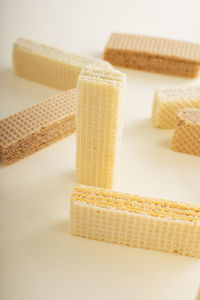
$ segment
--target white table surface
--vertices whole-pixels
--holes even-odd
[[[170,254],[137,249],[98,242],[68,235],[68,222],[70,197],[75,181],[75,136],[73,135],[9,167],[0,167],[0,234],[1,240],[0,273],[1,277],[0,300],[50,300],[83,299],[186,300],[194,300],[200,281],[200,261],[196,259]],[[58,91],[14,76],[12,72],[12,44],[19,36],[28,38],[74,52],[88,54],[97,57],[101,57],[109,34],[113,31],[145,34],[182,39],[200,43],[200,34],[199,1],[147,1],[143,0],[137,1],[107,1],[78,1],[4,0],[0,2],[0,118],[5,117],[52,95],[59,93]],[[124,69],[128,76],[128,83],[120,171],[119,190],[132,193],[200,204],[200,158],[171,151],[170,146],[173,131],[154,129],[150,120],[154,88],[179,85],[183,86],[200,84],[200,79],[193,80]]]

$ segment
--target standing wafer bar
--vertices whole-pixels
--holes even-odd
[[[76,165],[76,178],[79,183],[107,188],[111,188],[114,184],[119,162],[119,158],[120,142],[122,130],[122,110],[124,99],[126,79],[126,76],[120,72],[115,70],[106,71],[95,67],[89,67],[82,70],[80,74],[77,87],[78,91],[77,124],[77,142]]]
[[[186,42],[146,36],[138,35],[125,34],[113,33],[110,38],[106,46],[104,54],[104,59],[116,66],[154,72],[187,77],[197,77],[198,75],[200,64],[200,45],[198,44]]]
[[[76,106],[75,101],[76,89],[74,89],[42,101],[29,108],[22,111],[0,121],[0,156],[3,164],[7,165],[15,162],[56,142],[57,141],[75,132],[76,124],[75,125]]]
[[[169,88],[161,90],[158,90],[155,92],[152,113],[152,119],[154,126],[160,128],[164,129],[168,129],[175,128],[177,124],[177,113],[179,109],[184,108],[200,108],[200,86],[192,87],[186,87],[180,88],[182,87]]]
[[[196,155],[200,156],[200,109],[185,108],[180,110],[177,115],[177,126],[174,132],[174,134],[172,142],[172,150],[185,153]]]
[[[70,219],[70,233],[74,235],[91,239],[147,249],[169,252],[200,258],[200,206],[196,206],[183,203],[178,203],[161,199],[156,199],[134,195],[125,194],[103,189],[84,186],[86,187],[75,187],[71,198]]]
[[[62,90],[66,90],[75,88],[77,82],[78,76],[82,68],[86,65],[96,65],[103,68],[109,68],[112,66],[110,64],[102,60],[83,55],[78,55],[70,53],[25,39],[20,38],[15,42],[13,50],[13,61],[14,71],[15,75],[20,76],[33,81],[55,88]]]

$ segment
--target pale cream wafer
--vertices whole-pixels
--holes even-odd
[[[44,148],[69,135],[75,132],[76,124],[75,116],[76,114],[76,88],[62,93],[58,95],[42,101],[26,109],[0,121],[0,156],[3,164],[8,165]]]
[[[184,108],[200,108],[200,86],[192,86],[188,87],[180,87],[168,88],[160,90],[155,91],[154,100],[152,111],[152,119],[154,126],[160,128],[164,129],[168,129],[175,128],[177,124],[177,118],[176,116],[179,109]]]
[[[125,93],[126,80],[126,76],[120,72],[113,69],[111,70],[103,70],[96,67],[86,67],[81,71],[78,82],[77,89],[78,96],[77,117],[77,132],[76,173],[76,177],[78,182],[83,184],[107,188],[111,188],[115,181],[118,167],[119,159],[120,142],[122,130],[122,111]]]
[[[96,65],[103,68],[111,68],[111,65],[109,63],[102,60],[87,56],[83,55],[78,55],[66,52],[56,48],[54,48],[41,44],[25,39],[20,38],[14,43],[13,54],[13,63],[14,71],[15,75],[20,76],[33,81],[55,88],[62,90],[66,90],[75,88],[77,82],[78,76],[82,68],[87,65]]]
[[[174,132],[171,149],[175,151],[191,154],[200,156],[200,109],[190,108],[180,109],[177,115],[177,126]]]
[[[200,62],[200,45],[198,44],[155,37],[146,36],[140,35],[113,33],[110,37],[105,49],[104,55],[104,59],[117,66],[147,71],[187,77],[197,77],[199,72]]]
[[[71,200],[69,229],[71,234],[82,237],[108,242],[147,249],[175,253],[200,258],[200,206],[198,206],[177,202],[126,194],[94,187],[83,186],[74,188]]]

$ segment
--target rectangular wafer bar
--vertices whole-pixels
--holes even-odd
[[[190,154],[200,156],[200,109],[190,108],[185,108],[178,111],[177,116],[177,126],[175,129],[172,142],[172,147],[171,145],[172,150],[176,151]]]
[[[177,118],[176,116],[179,109],[184,108],[200,108],[200,86],[192,86],[188,87],[180,87],[168,88],[161,90],[155,91],[154,100],[152,111],[152,119],[154,126],[160,128],[164,129],[168,129],[175,128],[177,123]]]
[[[83,69],[80,74],[77,86],[78,99],[77,114],[77,132],[76,130],[77,140],[76,167],[76,177],[78,182],[83,184],[108,188],[112,187],[116,178],[119,160],[120,142],[122,130],[122,111],[125,93],[126,75],[116,70],[105,70],[91,66]]]
[[[76,106],[75,99],[76,93],[76,89],[72,89],[50,98],[42,101],[22,111],[8,117],[0,121],[0,156],[2,163],[6,165],[11,164],[27,156],[44,148],[69,135],[75,132],[76,124],[75,125]]]
[[[27,39],[19,38],[15,43],[13,49],[13,63],[14,71],[15,75],[49,86],[57,89],[64,90],[72,89],[76,87],[78,76],[83,66],[88,65],[95,65],[99,66],[103,68],[110,68],[111,66],[109,63],[102,60],[83,55],[78,55],[66,52],[56,48],[51,47],[28,40]]]
[[[99,188],[83,186],[74,188],[71,200],[69,229],[71,234],[78,236],[96,240],[108,242],[147,249],[175,253],[200,258],[200,206],[193,205],[160,199],[157,199],[126,194]]]
[[[139,35],[127,34],[113,33],[110,37],[105,49],[104,55],[104,59],[116,66],[154,72],[187,77],[197,77],[199,72],[200,62],[200,44],[191,43],[187,42],[172,40],[162,38]]]

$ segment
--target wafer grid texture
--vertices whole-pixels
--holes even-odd
[[[3,164],[8,165],[54,143],[59,140],[75,132],[76,126],[76,89],[72,89],[50,98],[42,101],[22,111],[8,117],[0,121],[0,156]]]
[[[54,48],[41,44],[25,39],[19,38],[15,43],[13,49],[13,63],[14,71],[15,75],[49,86],[57,89],[64,90],[72,89],[76,87],[78,76],[82,68],[87,65],[96,65],[103,68],[111,68],[111,65],[109,63],[102,60],[83,55],[78,55],[66,52],[56,48]]]
[[[141,197],[137,195],[130,196],[130,195],[93,187],[83,187],[75,187],[71,199],[69,230],[72,235],[83,237],[96,240],[108,242],[141,248],[174,253],[200,258],[200,207],[182,203],[178,203],[161,199],[156,199],[145,197]]]
[[[181,87],[168,88],[161,90],[155,91],[154,97],[154,101],[152,111],[152,117],[153,125],[158,128],[165,129],[171,129],[176,127],[177,123],[177,113],[179,109],[184,108],[200,108],[200,86],[193,86],[189,87],[185,87],[181,88]]]
[[[200,64],[200,45],[198,44],[186,42],[147,36],[115,33],[113,33],[110,37],[106,46],[104,54],[104,59],[117,66],[147,71],[187,77],[197,77],[199,72]]]
[[[120,72],[115,70],[106,71],[95,67],[87,67],[80,72],[77,88],[78,95],[77,118],[77,128],[76,132],[77,140],[76,165],[76,178],[79,183],[89,185],[107,188],[111,188],[116,181],[119,161],[122,129],[123,101],[124,102],[126,82],[126,76]]]
[[[180,109],[177,115],[177,124],[178,124],[174,132],[171,149],[175,151],[194,155],[200,156],[200,109],[190,108]]]

